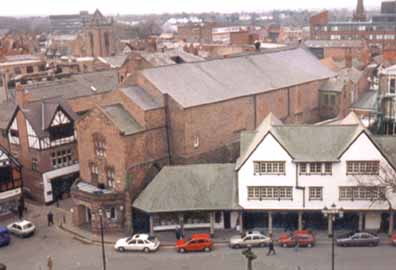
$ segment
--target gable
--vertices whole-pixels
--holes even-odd
[[[68,124],[72,122],[70,118],[60,109],[58,109],[54,116],[50,125],[52,127],[62,125],[64,125]]]

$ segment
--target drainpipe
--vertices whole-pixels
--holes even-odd
[[[296,164],[296,168],[295,172],[296,176],[296,188],[297,190],[301,190],[303,195],[303,202],[302,207],[305,208],[305,191],[306,187],[300,186],[299,183],[298,165],[298,163],[294,163]]]

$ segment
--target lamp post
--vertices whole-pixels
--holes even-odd
[[[104,231],[103,220],[103,216],[104,212],[102,208],[101,207],[98,211],[100,220],[101,239],[102,255],[103,266],[103,270],[106,270],[106,259],[105,255],[104,240]]]
[[[331,222],[331,235],[332,239],[331,254],[331,269],[334,270],[335,268],[335,239],[334,226],[337,214],[341,219],[343,216],[343,208],[337,208],[337,206],[333,203],[330,208],[324,207],[324,210],[323,208],[322,212],[325,217],[328,217],[328,221]]]

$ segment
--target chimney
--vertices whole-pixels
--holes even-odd
[[[20,83],[17,83],[16,86],[16,103],[19,107],[24,108],[27,103],[29,99],[27,91],[26,91],[24,86]]]
[[[345,67],[348,68],[352,68],[353,60],[352,53],[352,49],[350,48],[348,48],[345,55]]]

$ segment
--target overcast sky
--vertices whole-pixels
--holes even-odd
[[[221,12],[250,11],[263,11],[277,9],[306,9],[345,8],[355,8],[357,0],[0,0],[0,15],[37,15],[60,14],[71,14],[79,12],[81,10],[87,10],[91,12],[98,8],[105,14],[135,14],[158,13],[168,12],[173,13],[185,11],[192,12],[216,11]],[[364,0],[366,7],[375,7],[379,8],[381,0]]]

